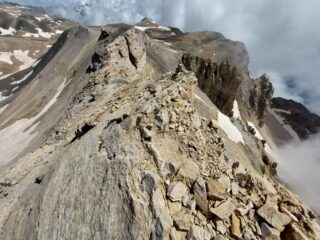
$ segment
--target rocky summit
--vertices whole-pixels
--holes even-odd
[[[267,75],[252,80],[248,70],[249,57],[243,43],[226,39],[222,34],[210,31],[185,33],[174,27],[161,26],[147,17],[135,25],[113,24],[100,27],[83,27],[65,20],[52,18],[40,10],[5,3],[0,5],[0,93],[0,239],[181,239],[204,240],[217,239],[282,239],[287,240],[320,239],[320,228],[318,215],[284,184],[277,175],[276,155],[272,154],[277,144],[290,141],[292,134],[273,110],[299,111],[301,119],[306,111],[293,103],[286,109],[287,102],[272,98],[274,89]],[[38,61],[26,66],[27,58],[34,58]],[[301,125],[297,134],[303,138],[305,133]],[[279,130],[285,133],[279,137]],[[26,57],[22,58],[19,49]]]

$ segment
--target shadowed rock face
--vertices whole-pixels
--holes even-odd
[[[250,96],[249,100],[251,107],[254,111],[261,127],[263,126],[267,108],[268,108],[271,103],[272,98],[274,91],[273,87],[267,75],[263,75],[258,79],[254,81],[252,88],[250,92]]]
[[[27,130],[23,128],[8,140],[12,141],[27,133],[40,133],[41,141],[31,143],[29,148],[6,166],[1,166],[0,185],[0,239],[219,239],[241,238],[246,239],[264,239],[283,236],[306,236],[311,239],[319,238],[315,214],[284,186],[271,176],[267,168],[275,165],[266,157],[262,141],[252,135],[246,125],[246,118],[252,117],[263,121],[264,111],[272,94],[272,87],[265,75],[256,81],[251,80],[246,70],[247,56],[242,44],[225,39],[221,34],[211,32],[183,33],[174,28],[160,26],[148,18],[137,25],[114,24],[101,27],[73,28],[65,33],[53,47],[56,52],[43,58],[42,66],[21,90],[8,101],[9,105],[0,116],[2,131],[8,131],[22,119],[28,123]],[[243,118],[231,119],[222,113],[231,114],[234,100],[238,101]],[[50,94],[48,99],[42,96]]]
[[[193,57],[190,55],[183,55],[182,61],[188,70],[195,72],[198,79],[199,88],[206,93],[213,103],[224,113],[231,116],[232,114],[233,103],[236,98],[237,91],[241,83],[241,74],[240,70],[235,67],[230,65],[229,62],[218,64],[213,62],[209,60],[205,60],[197,57]]]
[[[298,134],[301,139],[306,139],[310,136],[319,132],[320,128],[320,117],[317,115],[311,112],[303,105],[292,100],[289,100],[277,97],[272,99],[272,103],[270,107],[275,110],[275,112],[285,119],[285,123],[291,126],[294,131]]]
[[[221,111],[227,115],[232,116],[233,105],[235,100],[243,106],[248,115],[256,118],[261,127],[264,123],[265,113],[271,101],[274,91],[271,83],[265,74],[255,81],[251,80],[247,72],[241,71],[239,67],[231,65],[228,61],[221,63],[216,63],[211,60],[206,60],[202,58],[189,55],[185,53],[182,57],[182,61],[188,70],[195,72],[199,82],[199,88],[206,93],[211,100]]]

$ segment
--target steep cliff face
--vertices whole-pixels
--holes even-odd
[[[41,135],[43,141],[33,142],[25,149],[34,149],[20,153],[18,158],[12,159],[10,154],[2,161],[11,167],[1,165],[0,190],[0,239],[7,239],[281,239],[319,239],[319,224],[315,214],[281,183],[276,178],[276,165],[266,155],[266,142],[247,126],[249,119],[263,121],[265,111],[271,99],[273,88],[265,75],[256,81],[251,80],[246,70],[247,56],[242,44],[225,39],[221,34],[208,32],[184,33],[174,28],[160,26],[148,18],[137,25],[116,24],[95,28],[70,30],[68,38],[56,55],[73,63],[66,68],[56,65],[54,59],[44,62],[44,70],[36,74],[25,87],[12,97],[9,107],[4,109],[0,116],[1,131],[8,131],[12,125],[27,117],[11,117],[10,110],[24,101],[27,107],[32,105],[39,95],[27,94],[41,83],[53,97],[45,102],[51,103],[34,107],[31,121],[21,127],[22,131],[30,129],[32,134],[42,131],[40,127],[52,119],[50,130]],[[38,76],[44,73],[51,77],[52,85]],[[60,77],[68,77],[63,82]]]
[[[194,71],[199,81],[199,88],[204,91],[214,104],[224,113],[229,116],[232,116],[233,112],[234,101],[237,101],[241,106],[244,111],[243,112],[244,118],[254,118],[258,121],[260,126],[263,126],[265,117],[265,113],[271,102],[274,90],[271,83],[265,74],[255,81],[251,80],[247,72],[242,71],[238,66],[233,66],[227,61],[219,64],[211,60],[206,60],[202,58],[196,57],[186,54],[184,54],[182,58],[182,62],[188,70]]]
[[[271,109],[283,119],[283,124],[289,125],[298,135],[300,139],[306,139],[312,135],[318,133],[320,130],[320,117],[317,115],[311,112],[305,107],[301,104],[294,101],[281,98],[277,97],[272,99]]]

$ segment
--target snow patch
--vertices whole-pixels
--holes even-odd
[[[8,64],[12,65],[13,63],[11,59],[12,53],[10,52],[0,52],[0,61],[3,62],[7,63]]]
[[[33,33],[29,33],[29,32],[24,34],[23,37],[30,37],[41,38],[39,37],[50,39],[54,34],[55,33],[45,32],[40,28],[36,28],[36,30],[39,32],[35,34]]]
[[[16,29],[15,29],[11,27],[8,28],[10,29],[5,29],[1,27],[0,28],[0,35],[5,35],[3,36],[8,35],[13,35],[11,36],[15,35],[16,31],[17,33]]]
[[[263,140],[263,137],[262,136],[255,126],[252,122],[248,121],[247,125],[248,123],[248,127],[249,126],[253,128],[255,132],[255,136],[260,140]]]
[[[170,31],[172,30],[168,27],[163,26],[159,26],[158,28],[165,31]]]
[[[56,32],[54,33],[58,34],[62,34],[64,32],[61,30],[56,30]]]
[[[29,52],[29,50],[21,51],[23,50],[14,50],[13,53],[14,53],[14,57],[18,60],[24,63],[19,67],[19,71],[24,70],[32,66],[35,61],[36,60],[28,56]]]
[[[141,31],[144,31],[150,28],[151,27],[143,27],[139,26],[135,26],[133,27]]]
[[[8,163],[20,154],[37,135],[36,129],[40,122],[35,123],[53,104],[57,101],[59,96],[66,85],[66,78],[62,84],[58,87],[57,92],[55,95],[44,107],[37,115],[29,119],[25,118],[17,121],[11,125],[1,130],[0,131],[0,147],[1,157],[0,164],[4,164]]]
[[[278,113],[278,112],[281,113],[291,114],[291,111],[280,109],[272,108],[272,110]]]
[[[233,110],[232,108],[233,116],[233,117],[237,119],[237,118],[241,119],[241,115],[239,110],[237,101],[235,100],[234,99],[233,106]]]
[[[33,72],[33,69],[31,72],[25,75],[22,79],[15,81],[11,82],[11,85],[19,84],[26,80]]]
[[[219,111],[218,112],[218,123],[219,125],[224,131],[227,135],[229,139],[237,143],[241,142],[242,143],[244,144],[243,136],[242,135],[238,128],[231,122],[230,118]]]
[[[10,97],[12,94],[11,94],[7,96],[3,96],[3,94],[2,96],[3,92],[0,92],[0,102]]]

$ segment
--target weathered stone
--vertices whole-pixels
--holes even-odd
[[[169,115],[167,110],[163,109],[161,109],[161,111],[157,114],[155,118],[156,122],[155,122],[158,127],[163,130],[169,123]]]
[[[175,213],[181,212],[182,206],[180,202],[176,202],[168,201],[168,205],[170,213],[171,216],[177,214]]]
[[[263,221],[261,225],[262,239],[265,240],[280,240],[280,232],[278,230],[271,227],[267,224],[264,222]]]
[[[302,232],[302,231],[296,223],[291,223],[293,224],[289,224],[281,234],[281,239],[286,240],[309,240],[311,239],[307,237],[305,233]]]
[[[187,233],[186,232],[175,230],[177,229],[173,227],[170,232],[170,236],[169,234],[170,240],[185,240],[187,235]]]
[[[198,178],[193,187],[194,197],[197,206],[202,212],[206,214],[208,212],[209,204],[208,204],[206,188],[205,182],[202,178]]]
[[[216,227],[217,231],[221,233],[221,234],[225,234],[227,231],[227,229],[223,222],[224,221],[218,220],[220,221],[216,221]]]
[[[258,209],[257,213],[272,226],[277,229],[282,230],[284,226],[290,223],[291,222],[291,218],[285,214],[279,212],[275,206],[269,205],[268,203]]]
[[[189,231],[192,225],[192,216],[181,212],[176,214],[172,217],[173,221],[173,222],[176,228],[181,231]]]
[[[179,174],[183,177],[187,178],[189,181],[189,182],[188,186],[191,187],[198,177],[200,173],[198,165],[196,164],[191,160],[186,160],[182,165],[181,163],[180,169],[178,173]]]
[[[237,183],[233,182],[231,185],[231,192],[233,196],[234,194],[234,196],[239,194],[239,185]]]
[[[201,227],[200,227],[196,225],[192,225],[191,229],[189,231],[187,236],[188,238],[188,240],[210,240],[211,238],[211,234],[207,231]]]
[[[210,179],[207,183],[207,187],[208,199],[212,200],[216,200],[221,201],[219,200],[224,200],[225,198],[226,189],[225,189],[224,185],[216,180],[214,180]]]
[[[229,177],[225,175],[221,175],[223,176],[220,176],[220,178],[216,180],[219,182],[223,185],[227,192],[228,191],[229,193],[231,186],[231,182]]]
[[[231,216],[231,231],[232,235],[238,238],[242,237],[241,236],[240,221],[238,217],[237,217],[235,213],[232,213]]]
[[[232,199],[229,198],[229,199],[224,202],[217,207],[215,208],[210,208],[210,212],[216,216],[217,217],[221,219],[225,219],[227,218],[234,212],[235,208],[234,203],[233,205]]]
[[[171,199],[169,200],[176,201],[181,201],[182,197],[188,192],[188,188],[187,187],[184,183],[180,182],[172,182],[169,186],[167,190],[167,196]]]

